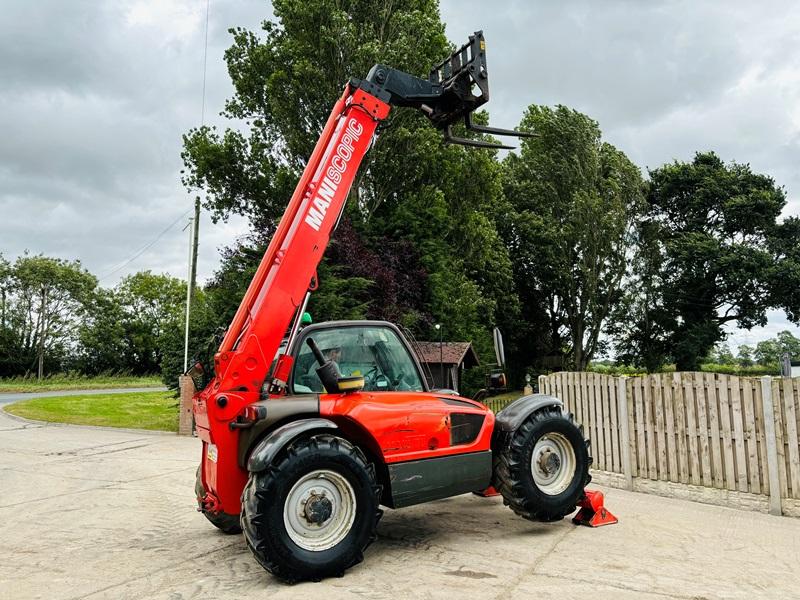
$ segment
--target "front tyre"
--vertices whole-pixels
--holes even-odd
[[[342,575],[345,570],[363,560],[363,552],[376,537],[377,522],[382,513],[379,508],[381,489],[376,483],[374,467],[369,464],[361,451],[344,439],[328,435],[318,435],[295,442],[266,471],[251,473],[242,495],[241,524],[248,546],[260,564],[269,572],[286,581],[319,580],[325,577]]]
[[[494,459],[494,487],[504,496],[504,502],[517,514],[532,521],[556,521],[573,512],[591,478],[588,467],[593,463],[588,451],[588,442],[570,417],[556,409],[535,412],[515,431],[506,435],[499,450]]]

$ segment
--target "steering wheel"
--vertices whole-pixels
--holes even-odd
[[[386,375],[382,373],[377,373],[373,381],[374,386],[378,390],[387,391],[391,391],[393,388],[389,379]],[[379,385],[382,381],[385,385]]]
[[[364,374],[365,386],[366,389],[374,391],[385,390],[391,390],[392,388],[390,380],[385,374],[381,372],[377,365],[371,368]],[[385,385],[379,385],[379,382],[385,382]]]

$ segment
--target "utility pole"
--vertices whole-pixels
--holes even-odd
[[[186,301],[185,320],[184,357],[184,361],[183,372],[185,373],[188,369],[188,350],[189,336],[190,312],[193,289],[193,282],[196,271],[196,267],[195,263],[196,257],[196,244],[195,233],[197,230],[196,217],[190,218],[184,230],[189,229],[189,246]],[[197,213],[198,203],[196,201],[195,208],[195,216]]]
[[[195,294],[198,252],[199,232],[200,208],[200,199],[198,195],[195,199],[194,226],[192,257],[190,280],[191,291],[191,295],[193,298]]]

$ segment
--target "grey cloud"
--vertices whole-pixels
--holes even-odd
[[[200,123],[205,3],[197,0],[109,0],[99,1],[17,0],[5,3],[0,24],[0,244],[0,252],[11,258],[25,250],[81,259],[94,273],[105,275],[133,255],[191,207],[192,197],[179,183],[181,134]],[[674,159],[689,159],[696,150],[715,149],[726,160],[746,161],[786,186],[792,201],[786,214],[800,214],[800,141],[800,67],[796,60],[800,30],[800,6],[790,2],[760,3],[589,1],[562,2],[443,0],[441,8],[450,39],[457,43],[478,27],[486,31],[493,99],[488,106],[493,125],[514,126],[528,104],[567,104],[597,118],[607,138],[643,167],[655,167]],[[218,114],[232,91],[223,60],[231,26],[260,31],[260,22],[272,14],[266,0],[211,0],[205,122],[225,126]],[[111,285],[122,275],[144,268],[185,276],[186,238],[179,223],[143,254],[102,282]],[[207,278],[218,263],[218,249],[247,230],[241,218],[213,225],[205,215],[201,224],[200,277]],[[770,326],[782,328],[786,320],[770,314]]]
[[[644,171],[674,160],[690,160],[696,151],[715,150],[723,159],[749,163],[756,171],[769,174],[787,190],[789,200],[784,215],[800,215],[800,71],[800,5],[789,1],[767,3],[692,1],[639,2],[626,0],[549,2],[462,0],[442,3],[442,11],[450,39],[457,43],[477,28],[485,30],[493,100],[488,105],[493,125],[516,126],[528,104],[565,104],[589,114],[599,122],[606,139],[627,153]],[[733,343],[754,342],[788,328],[800,337],[800,329],[790,324],[780,311],[769,312],[769,326],[746,332],[731,330]]]
[[[205,3],[181,0],[145,3],[137,1],[71,2],[55,1],[17,2],[4,6],[0,29],[0,212],[0,252],[12,258],[25,250],[81,259],[90,270],[101,276],[129,258],[190,207],[193,199],[179,183],[181,134],[200,123]],[[270,12],[269,4],[260,0],[244,2],[212,0],[209,33],[206,122],[219,121],[217,114],[231,89],[221,56],[231,40],[227,28],[238,24],[254,30]],[[103,281],[107,285],[142,267],[184,276],[187,240],[177,224],[144,254]],[[218,262],[217,248],[230,242],[246,228],[240,220],[214,226],[204,216],[199,269],[201,279],[209,276]]]

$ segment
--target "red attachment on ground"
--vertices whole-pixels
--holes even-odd
[[[573,519],[573,523],[592,527],[596,527],[618,523],[618,519],[604,507],[604,494],[600,491],[595,491],[585,490],[583,498],[579,502],[580,510]]]
[[[501,495],[492,485],[482,490],[473,492],[476,495],[483,497],[493,497]]]

